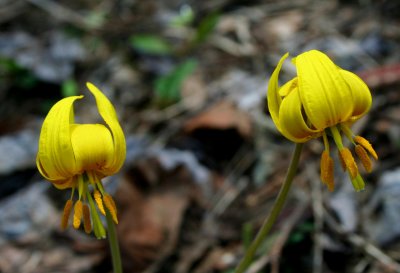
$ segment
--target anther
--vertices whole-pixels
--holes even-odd
[[[61,227],[63,230],[67,228],[70,215],[72,207],[72,201],[70,198],[66,203],[64,207],[63,213],[61,221]]]
[[[321,172],[320,177],[323,183],[325,183],[330,191],[334,191],[334,182],[333,169],[334,165],[333,164],[333,160],[330,156],[328,151],[324,150],[321,156],[321,160],[320,164]]]
[[[85,232],[88,234],[91,232],[92,228],[90,214],[90,210],[88,205],[87,204],[83,204],[83,223]]]
[[[117,213],[117,211],[115,203],[111,196],[107,194],[106,193],[103,197],[103,201],[105,206],[108,210],[110,213],[112,217],[114,222],[117,224],[118,224]]]
[[[340,150],[338,154],[339,161],[343,171],[346,171],[346,164],[343,158],[341,152],[340,154]]]
[[[343,161],[346,168],[349,172],[351,179],[355,179],[358,174],[358,169],[354,159],[349,149],[348,148],[344,148],[340,150],[339,149],[339,154]]]
[[[105,215],[105,211],[104,209],[101,193],[97,190],[95,190],[94,193],[94,198],[97,205],[100,211],[103,215]]]
[[[77,229],[80,227],[82,215],[82,203],[79,199],[75,204],[74,208],[73,225],[74,228]]]
[[[370,153],[372,157],[376,160],[378,160],[378,156],[376,152],[373,148],[369,141],[364,138],[360,136],[355,136],[354,139],[354,141],[360,145]]]
[[[360,145],[356,145],[355,147],[355,151],[362,164],[364,168],[368,173],[372,171],[372,163],[368,155],[366,150]]]

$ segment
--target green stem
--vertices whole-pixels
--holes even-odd
[[[106,208],[105,207],[106,213],[106,218],[108,230],[108,238],[110,246],[113,267],[114,271],[112,272],[117,273],[122,273],[122,269],[120,252],[116,230],[112,217],[108,209]]]
[[[272,208],[269,215],[268,215],[256,237],[246,252],[244,256],[238,266],[233,273],[243,273],[251,263],[254,255],[261,244],[264,240],[267,235],[275,222],[285,202],[290,188],[294,177],[296,173],[303,145],[302,143],[297,143],[295,149],[293,153],[291,162],[287,172],[285,180],[283,184]]]

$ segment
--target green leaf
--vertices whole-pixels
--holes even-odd
[[[65,97],[74,96],[78,94],[78,86],[75,80],[73,79],[67,79],[69,80],[65,80],[62,84],[61,92],[63,97]]]
[[[169,43],[166,42],[166,41],[159,37],[151,35],[135,35],[130,38],[130,42],[134,49],[135,49],[144,53],[150,54],[165,55],[171,53],[172,49]]]
[[[196,35],[194,39],[194,43],[197,44],[204,42],[212,32],[215,28],[218,22],[220,17],[219,13],[215,12],[213,12],[205,17],[199,24],[197,28]]]
[[[197,66],[197,61],[193,60],[188,60],[183,63],[179,65],[170,73],[157,79],[155,82],[155,89],[157,98],[160,102],[165,103],[177,102],[180,98],[180,94],[181,86],[183,82],[188,76],[192,74]]]
[[[246,222],[242,227],[242,240],[244,247],[246,250],[250,247],[251,243],[254,238],[253,229],[253,224],[249,222]]]

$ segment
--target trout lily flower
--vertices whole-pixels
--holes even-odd
[[[36,162],[39,172],[58,189],[72,189],[70,199],[66,202],[61,222],[62,230],[67,227],[72,209],[73,207],[73,227],[77,229],[83,224],[85,232],[89,233],[93,230],[97,238],[104,238],[106,233],[99,216],[98,211],[105,216],[107,210],[112,217],[114,222],[118,223],[116,206],[112,198],[105,190],[100,179],[114,174],[119,171],[126,157],[126,146],[124,134],[118,121],[114,107],[103,93],[91,83],[87,83],[87,87],[95,98],[99,113],[105,124],[78,124],[74,122],[74,116],[73,105],[75,101],[83,98],[83,96],[71,96],[60,100],[50,110],[43,123],[39,140],[39,147]],[[77,196],[74,195],[77,190]]]
[[[342,133],[353,144],[355,153],[368,173],[372,170],[371,155],[376,161],[378,158],[377,154],[370,143],[361,136],[355,136],[350,129],[351,125],[369,111],[372,101],[371,94],[366,84],[357,76],[353,73],[342,69],[334,64],[326,54],[316,50],[312,50],[301,54],[291,60],[297,71],[297,76],[280,87],[278,83],[278,77],[284,61],[289,56],[288,52],[281,58],[270,79],[268,86],[268,106],[272,119],[280,133],[293,142],[302,143],[314,138],[322,137],[325,148],[321,157],[321,179],[331,192],[334,188],[333,169],[333,160],[330,155],[329,138],[331,138],[338,148],[340,161],[343,168],[348,173],[356,192],[364,189],[365,184],[360,174],[351,151],[342,144]]]

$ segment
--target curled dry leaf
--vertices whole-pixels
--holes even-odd
[[[189,134],[193,132],[198,129],[208,129],[225,130],[233,128],[237,130],[240,135],[244,138],[250,138],[252,131],[251,118],[244,112],[237,108],[232,102],[226,101],[221,101],[193,118],[187,121],[184,127],[184,131]]]

